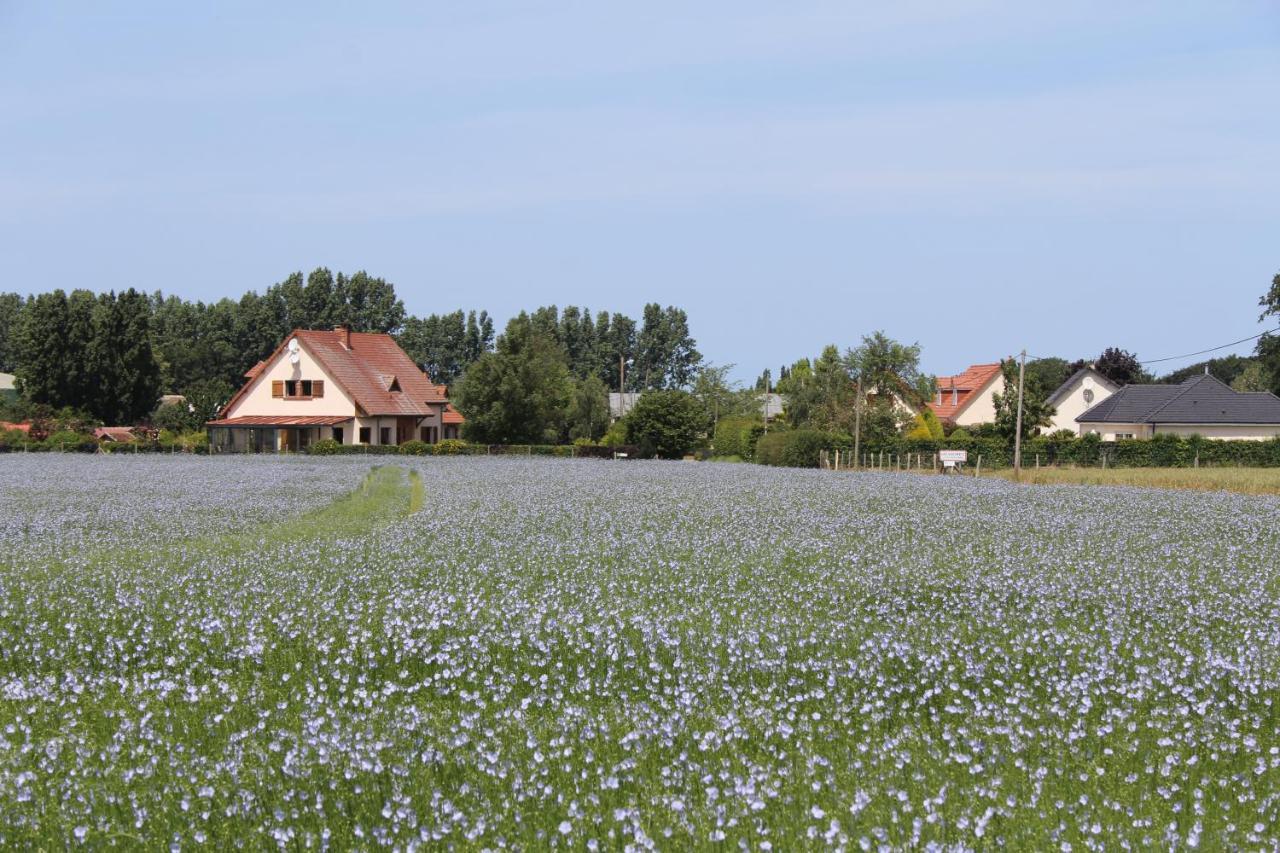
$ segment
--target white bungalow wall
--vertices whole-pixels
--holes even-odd
[[[1065,397],[1057,403],[1057,412],[1044,432],[1053,432],[1065,429],[1079,435],[1083,433],[1075,419],[1090,408],[1111,396],[1113,392],[1086,374],[1075,381]],[[1086,399],[1085,391],[1092,391],[1093,396],[1091,401]]]

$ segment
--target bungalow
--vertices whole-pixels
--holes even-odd
[[[1047,398],[1046,403],[1056,410],[1045,432],[1068,430],[1073,433],[1078,433],[1077,417],[1114,394],[1121,387],[1090,366],[1086,366],[1073,374]]]
[[[413,363],[390,335],[354,332],[343,326],[331,330],[296,330],[267,358],[246,372],[247,383],[229,400],[217,419],[207,422],[211,449],[227,452],[300,450],[317,440],[332,439],[345,444],[392,445],[416,439],[431,443],[447,438],[457,438],[463,418],[448,402],[446,386],[435,384]]]
[[[947,422],[962,427],[994,422],[996,413],[994,395],[1006,391],[1000,363],[993,363],[972,365],[960,374],[936,378],[936,396],[928,405],[940,421]]]
[[[1280,435],[1280,399],[1268,392],[1237,392],[1209,374],[1192,377],[1178,385],[1129,385],[1121,388],[1075,418],[1081,435],[1094,433],[1109,441],[1120,439],[1149,438],[1157,434],[1191,435],[1197,434],[1207,438],[1242,440],[1266,440]]]

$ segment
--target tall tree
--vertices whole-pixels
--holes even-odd
[[[71,405],[68,377],[69,367],[67,354],[69,313],[66,293],[59,288],[51,292],[36,295],[27,301],[19,317],[14,334],[14,350],[16,357],[16,376],[18,389],[28,401],[58,407]]]
[[[528,314],[523,313],[511,321],[497,343],[496,351],[485,355],[469,368],[455,389],[456,404],[465,417],[464,436],[470,440],[491,443],[557,443],[566,435],[565,420],[573,389],[562,346],[536,326]]]
[[[1019,366],[1017,361],[1011,358],[1001,360],[1005,392],[992,394],[995,411],[995,424],[998,432],[1011,440],[1017,433],[1018,387]],[[1050,425],[1056,410],[1045,402],[1044,398],[1028,384],[1024,388],[1022,404],[1022,435],[1024,439],[1036,434],[1040,428]]]
[[[12,372],[17,365],[16,343],[17,323],[24,303],[22,297],[16,293],[0,293],[0,372]]]
[[[1092,363],[1095,369],[1109,380],[1119,385],[1137,384],[1149,382],[1152,378],[1143,368],[1135,354],[1118,347],[1109,347]],[[1079,361],[1070,366],[1075,370],[1088,365],[1087,361]]]
[[[587,439],[593,441],[600,439],[608,429],[610,424],[610,413],[608,405],[608,390],[598,376],[590,375],[575,382],[571,402],[567,413],[568,435],[569,439]]]
[[[692,381],[702,358],[690,333],[686,311],[670,306],[664,309],[655,302],[644,306],[641,331],[638,335],[635,372],[642,388],[686,388]]]

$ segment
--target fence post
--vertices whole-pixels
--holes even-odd
[[[983,455],[979,454],[977,460],[975,470],[975,478],[980,476],[981,467],[982,461],[982,456]]]

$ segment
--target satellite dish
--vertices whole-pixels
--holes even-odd
[[[297,338],[290,339],[288,346],[288,354],[290,363],[295,365],[299,363],[300,359],[300,346]]]

